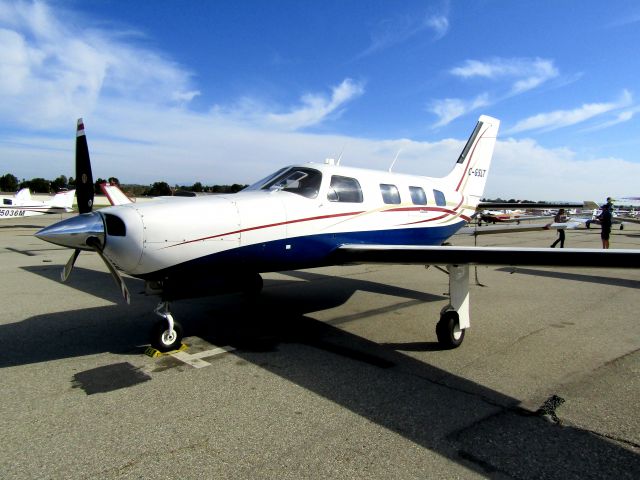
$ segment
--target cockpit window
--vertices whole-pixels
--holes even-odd
[[[259,190],[267,183],[274,178],[278,176],[288,168],[284,167],[275,172],[243,189],[243,191]]]
[[[279,190],[297,194],[309,198],[316,198],[320,188],[322,178],[322,174],[317,170],[309,168],[298,167],[294,167],[285,171],[268,182],[261,187],[262,190]]]

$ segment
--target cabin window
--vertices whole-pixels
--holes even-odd
[[[409,188],[411,198],[413,204],[418,205],[427,205],[427,198],[423,188],[419,187],[411,186]]]
[[[384,203],[387,204],[400,204],[401,202],[399,191],[395,185],[387,184],[380,184],[380,189]]]
[[[330,188],[327,197],[328,200],[332,202],[338,202],[361,203],[363,202],[363,194],[359,182],[354,178],[335,175],[331,177]]]
[[[322,174],[317,170],[309,168],[297,167],[293,167],[280,174],[264,185],[261,189],[266,190],[280,190],[300,195],[309,198],[316,198],[321,184]]]
[[[12,205],[12,199],[3,199],[3,204],[6,205]]]
[[[436,205],[441,206],[446,206],[446,198],[443,192],[434,189],[433,191],[435,199]]]

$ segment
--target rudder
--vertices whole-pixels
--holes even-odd
[[[461,153],[454,168],[444,179],[454,190],[464,194],[468,198],[468,202],[474,206],[478,204],[483,194],[496,142],[500,121],[490,116],[481,115],[473,131]]]

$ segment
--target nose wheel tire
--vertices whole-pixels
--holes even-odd
[[[462,344],[466,330],[461,329],[459,325],[459,319],[458,314],[454,311],[446,311],[441,316],[436,328],[436,333],[438,341],[443,348],[450,349],[457,348]]]
[[[159,320],[152,328],[150,342],[152,347],[160,351],[164,352],[178,349],[181,345],[183,335],[183,331],[181,325],[174,321],[173,330],[170,330],[166,321]]]

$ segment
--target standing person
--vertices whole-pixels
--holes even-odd
[[[609,249],[609,240],[611,231],[612,219],[612,204],[610,201],[610,197],[606,204],[602,206],[602,210],[598,218],[600,222],[601,228],[601,233],[602,245],[603,249]]]
[[[563,228],[559,228],[558,231],[558,238],[551,244],[551,248],[556,248],[554,247],[560,242],[560,248],[564,248],[565,236],[565,232]],[[563,223],[566,221],[565,210],[561,208],[555,216],[554,219],[554,223]]]

